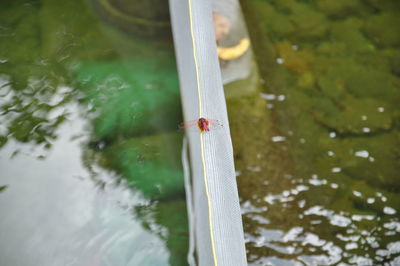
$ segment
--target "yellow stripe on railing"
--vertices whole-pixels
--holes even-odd
[[[201,155],[202,159],[203,172],[204,178],[205,188],[208,204],[209,225],[210,229],[210,234],[212,251],[213,255],[214,265],[218,266],[216,253],[214,241],[213,224],[212,219],[212,211],[211,198],[209,192],[207,177],[206,167],[204,155],[204,149],[203,132],[200,132]],[[192,41],[193,53],[194,60],[196,73],[197,87],[198,94],[199,114],[199,118],[203,117],[202,116],[202,103],[201,90],[199,76],[198,62],[196,53],[196,49],[195,38],[193,29],[192,6],[192,0],[188,0],[189,9],[190,27]]]

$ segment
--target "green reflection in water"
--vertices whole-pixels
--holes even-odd
[[[341,262],[362,265],[375,265],[387,262],[398,263],[400,217],[399,146],[400,142],[398,102],[400,98],[399,59],[400,35],[397,28],[400,6],[397,1],[325,1],[297,1],[293,0],[275,1],[252,0],[242,2],[261,75],[260,91],[253,95],[229,101],[232,134],[234,145],[239,187],[242,203],[249,261],[257,265],[269,262],[278,265],[295,265],[300,262],[306,264],[329,265]]]
[[[165,198],[183,196],[183,184],[180,155],[182,138],[181,133],[164,133],[162,134],[126,139],[121,140],[105,147],[101,152],[101,157],[98,162],[104,167],[117,170],[122,177],[128,180],[131,186],[140,190],[146,196],[152,199]]]
[[[160,236],[169,250],[171,265],[185,265],[188,239],[185,201],[183,191],[183,175],[180,162],[182,134],[176,131],[176,126],[181,119],[178,85],[174,56],[171,43],[164,40],[145,40],[135,39],[101,22],[90,6],[83,1],[22,0],[18,1],[2,1],[0,6],[0,91],[2,98],[0,102],[1,121],[0,136],[0,148],[11,140],[23,143],[30,143],[51,151],[53,141],[58,137],[55,130],[70,118],[65,105],[78,101],[82,108],[82,116],[90,121],[90,142],[83,145],[83,162],[93,175],[93,180],[97,182],[95,166],[100,166],[116,174],[118,179],[151,200],[148,206],[133,206],[134,217],[138,216],[146,229]],[[148,215],[142,215],[144,207],[148,210]],[[9,190],[2,186],[0,191]]]
[[[158,59],[150,58],[141,58],[130,61],[102,62],[90,62],[81,64],[76,70],[76,76],[85,94],[85,99],[92,107],[92,112],[100,112],[94,122],[94,130],[97,138],[113,138],[118,134],[126,136],[133,135],[141,135],[161,130],[174,130],[181,119],[180,114],[179,87],[173,58],[171,54],[167,57]]]

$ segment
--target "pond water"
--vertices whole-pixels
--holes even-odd
[[[171,37],[157,38],[134,38],[106,22],[107,10],[100,12],[88,2],[79,0],[64,1],[44,0],[12,0],[0,2],[0,209],[2,216],[0,223],[0,265],[186,265],[188,234],[181,159],[182,133],[176,131],[176,126],[181,120],[179,89]]]
[[[249,265],[400,265],[400,145],[399,117],[400,83],[400,33],[398,29],[400,14],[399,1],[386,1],[272,0],[253,0],[241,2],[251,38],[260,75],[256,91],[245,96],[228,100],[238,182],[243,215]]]
[[[0,209],[2,216],[0,223],[0,265],[186,265],[188,233],[180,154],[183,135],[174,129],[181,120],[179,90],[171,36],[133,38],[123,30],[141,28],[117,13],[81,0],[10,0],[0,2]],[[234,82],[226,86],[238,184],[240,193],[249,265],[400,265],[400,195],[399,166],[400,35],[398,31],[400,7],[398,1],[356,0],[331,1],[327,0],[251,0],[242,4],[261,78],[252,83]],[[236,97],[228,96],[235,85]],[[113,21],[120,29],[103,21]],[[255,86],[255,90],[244,87]]]

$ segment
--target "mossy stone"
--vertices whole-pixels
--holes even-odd
[[[304,73],[300,75],[298,80],[297,85],[301,88],[312,88],[314,85],[316,80],[312,72],[304,72]]]
[[[276,2],[277,6],[281,8],[288,13],[287,19],[294,25],[295,29],[294,36],[299,40],[314,40],[319,39],[324,37],[326,33],[328,28],[328,24],[326,19],[324,15],[313,8],[309,5],[304,3],[292,0],[283,0]]]
[[[322,89],[325,90],[324,84],[331,84],[329,89],[333,91],[336,89],[342,92],[344,87],[348,92],[357,97],[362,98],[369,97],[388,102],[395,103],[400,95],[399,86],[400,88],[400,80],[389,73],[385,72],[380,69],[376,69],[369,66],[359,64],[353,60],[349,59],[331,59],[325,78],[321,78],[320,87],[322,84]]]
[[[365,0],[365,2],[366,4],[371,6],[374,10],[374,11],[378,10],[377,11],[391,12],[396,11],[396,12],[400,11],[400,6],[398,0],[387,0],[383,1],[379,0]]]
[[[296,74],[301,74],[310,71],[313,63],[314,57],[312,54],[307,51],[303,50],[295,50],[290,42],[286,41],[284,42],[280,42],[275,45],[279,55],[283,60],[283,64],[287,69]]]
[[[333,1],[329,0],[317,0],[316,3],[317,8],[326,14],[330,16],[340,17],[344,17],[350,13],[360,9],[360,1],[358,0],[337,0]]]
[[[316,50],[320,55],[335,56],[343,56],[347,55],[347,47],[345,43],[342,42],[328,41],[324,42],[322,42],[318,44],[318,46]]]
[[[400,192],[400,186],[398,180],[398,172],[400,168],[400,163],[398,159],[399,152],[398,148],[400,141],[399,137],[397,133],[390,133],[376,136],[368,141],[360,139],[354,139],[350,140],[354,152],[360,150],[366,150],[369,154],[369,158],[356,157],[352,154],[355,157],[356,163],[350,165],[344,158],[342,162],[344,172],[355,178],[365,180],[370,184],[392,192]]]
[[[397,13],[386,12],[384,13],[378,14],[374,16],[369,17],[364,27],[364,30],[369,38],[380,47],[396,47],[400,46],[400,35],[398,29],[398,25],[400,25],[400,18]]]
[[[382,57],[383,57],[388,61],[390,69],[391,72],[398,77],[400,77],[400,50],[396,49],[389,49],[382,52]]]
[[[256,0],[251,3],[254,9],[258,10],[258,16],[262,17],[261,25],[266,32],[271,31],[277,36],[286,37],[290,37],[295,32],[295,28],[293,24],[288,20],[288,16],[277,11],[274,6],[265,1],[260,0]]]
[[[333,42],[340,42],[345,44],[347,53],[366,53],[374,51],[375,49],[374,45],[366,38],[364,36],[360,30],[362,23],[360,19],[350,18],[343,21],[337,22],[332,24],[330,31],[330,37]]]
[[[355,99],[351,97],[347,97],[346,99],[342,99],[341,104],[340,102],[342,108],[336,108],[337,112],[331,113],[315,113],[315,117],[318,122],[324,125],[328,128],[337,132],[343,135],[367,135],[387,131],[393,127],[393,114],[386,107],[386,111],[382,112],[379,111],[387,105],[385,103],[372,99]]]

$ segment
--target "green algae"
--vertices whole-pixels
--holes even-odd
[[[366,135],[389,131],[389,130],[393,128],[393,123],[394,119],[392,114],[388,110],[385,112],[380,112],[381,108],[385,109],[386,105],[384,102],[371,99],[356,99],[351,97],[340,100],[340,105],[333,110],[326,107],[326,105],[322,106],[325,110],[318,112],[317,110],[313,113],[314,117],[318,122],[341,135]]]
[[[253,1],[256,8],[261,11],[257,14],[261,17],[268,18],[268,19],[263,20],[261,25],[263,30],[270,31],[274,32],[276,34],[280,34],[284,36],[289,36],[294,33],[295,29],[292,23],[288,20],[287,20],[285,15],[280,13],[276,12],[275,8],[270,4],[268,2],[259,0],[260,1]]]
[[[287,19],[291,22],[295,29],[294,36],[297,40],[313,40],[318,39],[324,37],[327,31],[327,26],[325,15],[318,12],[307,4],[303,3],[293,0],[283,0],[281,1],[276,1],[276,6],[284,11],[288,12]]]
[[[400,19],[397,13],[387,12],[388,13],[379,14],[371,17],[366,21],[364,29],[368,37],[380,47],[398,47],[400,44],[400,37],[396,28],[394,27],[390,27],[390,25],[399,25]],[[381,30],[384,28],[386,30]]]
[[[352,18],[348,18],[348,19],[335,23],[331,26],[330,33],[330,38],[332,42],[337,42],[345,44],[345,53],[367,53],[375,50],[374,44],[368,39],[364,35],[360,29],[363,23],[361,19]]]
[[[361,5],[360,1],[358,0],[339,0],[335,1],[323,0],[317,0],[316,3],[317,8],[326,14],[330,16],[337,17],[344,17],[359,10]]]
[[[248,145],[250,152],[264,156],[266,152],[279,154],[283,157],[279,161],[269,154],[264,164],[255,156],[236,156],[235,162],[239,169],[256,169],[256,172],[242,170],[238,177],[239,189],[244,208],[250,202],[257,211],[266,208],[254,222],[254,213],[244,213],[244,221],[251,224],[244,229],[249,238],[248,255],[252,264],[264,264],[277,258],[300,262],[305,254],[327,256],[328,248],[295,245],[297,240],[289,243],[278,239],[269,242],[268,235],[259,233],[265,230],[272,233],[276,230],[290,233],[293,228],[302,228],[299,239],[311,233],[345,251],[336,262],[314,262],[318,264],[354,263],[354,256],[370,258],[372,265],[384,260],[377,250],[378,245],[386,246],[395,240],[393,233],[385,227],[388,221],[398,222],[399,164],[399,109],[400,89],[398,65],[397,21],[399,5],[392,1],[379,4],[375,1],[241,1],[263,81],[262,91],[269,96],[265,106],[253,105],[260,110],[251,113],[264,112],[263,124],[250,125],[242,120],[245,128],[268,127],[267,133],[263,130],[240,130],[238,124],[232,131],[234,145],[242,148],[240,154],[245,154]],[[290,21],[290,26],[277,27],[268,18]],[[245,102],[229,100],[228,107],[242,109]],[[258,143],[258,148],[252,146],[250,141],[242,146],[247,136]],[[347,245],[354,236],[357,247],[348,249]],[[364,239],[365,232],[369,232],[376,242]],[[244,116],[230,110],[230,118],[240,116]],[[284,251],[283,246],[295,250],[295,254]],[[296,191],[296,185],[301,186],[301,191]],[[314,20],[323,25],[314,25]],[[271,141],[274,136],[283,136]],[[267,223],[258,223],[263,218]],[[393,255],[386,260],[393,261]],[[307,14],[311,21],[306,21]],[[281,94],[281,101],[276,100]]]

